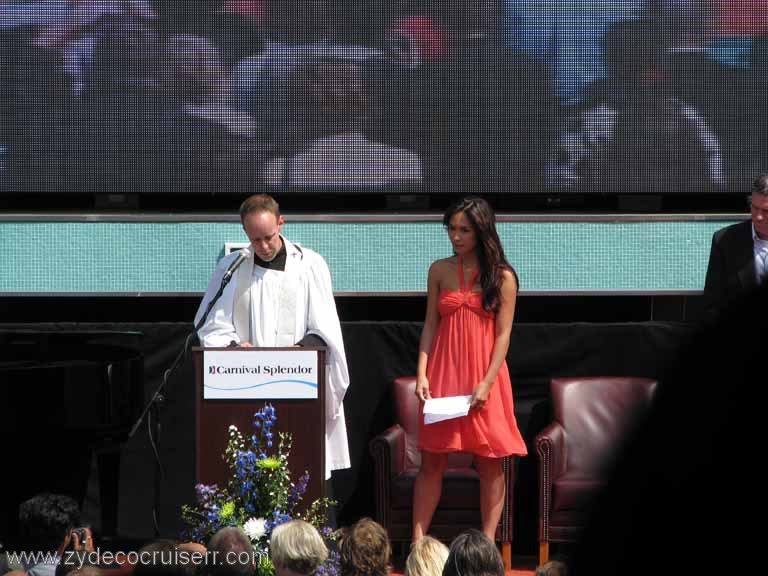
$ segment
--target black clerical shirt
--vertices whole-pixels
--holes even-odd
[[[281,248],[273,259],[269,261],[262,260],[258,255],[254,253],[254,260],[255,264],[265,269],[280,271],[284,271],[285,269],[287,254],[285,243],[283,241]],[[299,346],[326,346],[326,342],[319,336],[315,334],[306,334],[300,341],[296,343]]]

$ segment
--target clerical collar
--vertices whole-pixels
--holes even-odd
[[[286,244],[283,240],[282,247],[271,261],[264,261],[256,254],[254,254],[254,260],[255,264],[263,268],[279,271],[284,271],[287,257]]]

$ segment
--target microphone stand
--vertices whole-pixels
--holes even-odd
[[[222,295],[224,290],[230,281],[235,271],[248,256],[247,249],[244,249],[223,276],[219,289],[209,303],[200,319],[186,338],[184,344],[171,365],[163,374],[162,380],[156,389],[129,433],[128,438],[129,440],[134,436],[144,419],[147,418],[149,440],[152,447],[155,459],[153,514],[154,535],[159,538],[159,512],[160,482],[164,474],[159,452],[159,444],[161,428],[160,423],[160,413],[165,404],[166,399],[163,392],[170,377],[186,357],[188,353],[189,345],[193,337],[206,321],[211,310]]]

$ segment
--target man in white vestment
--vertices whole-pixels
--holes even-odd
[[[343,399],[349,383],[349,378],[340,325],[333,295],[330,272],[324,259],[317,253],[289,241],[280,234],[285,219],[280,214],[278,203],[269,195],[259,194],[247,198],[240,207],[241,222],[251,245],[244,251],[247,256],[238,267],[198,333],[201,344],[205,347],[247,347],[326,346],[328,350],[326,380],[326,479],[330,477],[331,471],[351,467],[343,406]],[[223,258],[218,264],[195,317],[195,325],[200,321],[209,303],[217,292],[225,274],[241,253],[237,251]]]

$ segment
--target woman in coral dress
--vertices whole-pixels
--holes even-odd
[[[480,499],[483,531],[492,541],[502,512],[506,489],[501,457],[527,454],[527,450],[516,424],[510,379],[506,363],[518,287],[517,276],[505,257],[496,229],[493,209],[482,198],[466,198],[449,208],[443,218],[455,256],[433,262],[429,270],[427,312],[419,347],[416,394],[422,404],[427,399],[471,394],[469,415],[426,425],[421,417],[419,446],[422,452],[421,467],[415,483],[413,510],[413,541],[418,541],[427,531],[441,494],[442,480],[449,452],[466,452],[474,454],[476,468],[480,477]]]

